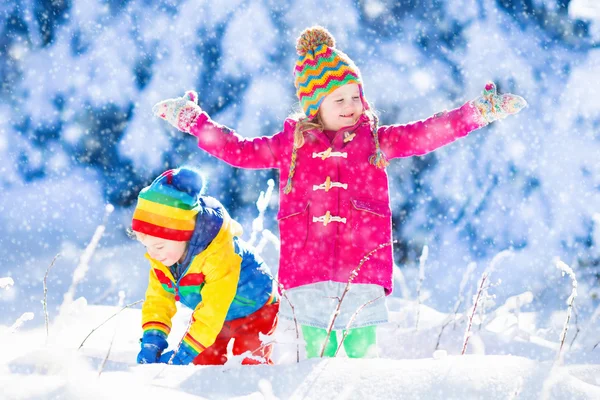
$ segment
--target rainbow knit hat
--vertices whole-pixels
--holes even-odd
[[[361,75],[359,70],[351,59],[340,50],[335,49],[335,41],[333,37],[324,27],[315,26],[304,30],[297,40],[296,50],[299,56],[294,71],[295,85],[300,104],[306,116],[311,120],[316,116],[321,103],[327,95],[346,84],[351,83],[358,83],[365,110],[369,107],[364,100]]]
[[[154,180],[151,185],[146,187],[140,191],[137,204],[132,221],[132,230],[152,236],[175,241],[189,241],[193,234],[197,215],[200,208],[199,199],[204,187],[204,182],[200,173],[193,169],[186,167],[175,169],[167,170]]]

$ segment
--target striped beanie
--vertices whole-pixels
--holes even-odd
[[[201,174],[196,170],[186,167],[182,167],[177,169],[167,170],[154,180],[151,185],[146,187],[140,191],[136,208],[133,215],[132,224],[133,231],[173,241],[187,241],[191,239],[195,227],[196,217],[200,208],[199,199],[204,187],[204,181]]]
[[[333,37],[324,27],[315,26],[304,30],[297,40],[296,49],[299,57],[294,70],[295,85],[300,104],[306,116],[311,120],[316,116],[321,103],[327,95],[346,84],[353,83],[358,84],[365,109],[369,106],[364,100],[361,75],[359,70],[351,59],[340,50],[335,49],[335,41]]]

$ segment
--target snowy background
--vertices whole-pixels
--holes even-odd
[[[0,288],[0,381],[19,389],[36,373],[48,381],[48,393],[69,398],[86,397],[73,386],[87,370],[97,370],[111,342],[115,344],[106,368],[118,382],[122,370],[135,369],[141,391],[157,372],[133,366],[139,334],[139,309],[127,310],[95,334],[97,341],[72,354],[87,333],[123,305],[142,299],[148,276],[142,247],[126,237],[137,192],[163,170],[185,164],[198,165],[209,177],[209,193],[221,200],[250,235],[259,195],[276,172],[237,170],[199,151],[192,137],[179,134],[149,113],[154,102],[197,89],[201,105],[214,119],[249,137],[276,133],[295,105],[292,70],[295,59],[295,40],[301,30],[316,23],[326,26],[362,71],[367,99],[377,108],[384,124],[411,122],[457,106],[479,95],[487,79],[495,81],[500,90],[525,96],[530,106],[517,116],[492,125],[427,156],[393,161],[389,169],[395,240],[396,290],[390,299],[393,322],[380,328],[380,360],[354,360],[355,364],[311,361],[295,365],[295,346],[288,344],[291,331],[282,325],[276,373],[258,368],[238,369],[227,380],[213,371],[197,377],[198,387],[219,377],[221,384],[209,398],[259,395],[319,397],[318,392],[304,394],[302,385],[286,389],[291,381],[308,382],[318,368],[340,370],[340,382],[332,374],[323,382],[322,393],[347,393],[336,385],[358,379],[347,365],[385,372],[390,381],[423,369],[422,381],[412,378],[381,387],[379,374],[359,393],[381,393],[397,397],[422,388],[421,398],[477,397],[484,392],[495,398],[536,398],[542,381],[555,398],[585,398],[590,392],[577,385],[582,382],[598,390],[600,274],[600,6],[596,0],[440,0],[292,1],[26,0],[0,3]],[[439,347],[450,355],[431,360],[441,328],[454,314],[459,298],[458,315],[469,313],[480,276],[496,260],[470,348],[470,363],[460,357],[466,318],[445,329]],[[555,267],[557,257],[573,268],[578,282],[578,294],[565,346],[565,366],[551,371],[564,323],[572,282]],[[61,254],[47,275],[47,303],[51,335],[47,340],[42,305],[44,275],[57,253]],[[277,193],[264,214],[264,227],[276,233]],[[101,223],[104,233],[88,263],[82,261],[83,252]],[[484,370],[482,379],[444,379],[450,362],[457,377]],[[233,390],[228,382],[247,379],[272,384]],[[197,386],[168,381],[169,371],[161,385],[192,394]],[[263,254],[273,270],[277,270],[277,249],[269,243]],[[32,398],[45,396],[15,389],[10,396]],[[513,372],[486,376],[484,365]],[[514,386],[493,392],[494,379]],[[421,273],[419,260],[426,245],[429,253]],[[105,217],[105,204],[114,205],[114,212]],[[27,312],[25,319],[19,329],[13,324]]]

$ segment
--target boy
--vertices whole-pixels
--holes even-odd
[[[257,255],[240,239],[242,228],[227,212],[216,199],[203,195],[203,179],[199,172],[191,168],[184,167],[164,172],[149,186],[141,190],[132,221],[132,229],[136,237],[147,249],[146,257],[151,265],[149,282],[142,310],[142,329],[141,349],[137,358],[137,363],[155,363],[160,362],[184,365],[191,363],[203,365],[222,365],[227,361],[226,348],[230,339],[234,339],[233,354],[252,353],[243,360],[243,364],[271,364],[272,345],[263,346],[258,334],[270,335],[275,330],[279,305],[269,269]],[[188,329],[178,349],[162,354],[168,345],[167,338],[171,328],[171,320],[176,311],[176,300],[194,310]]]

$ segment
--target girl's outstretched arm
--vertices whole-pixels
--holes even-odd
[[[403,125],[382,126],[377,130],[379,143],[385,155],[389,158],[405,157],[426,154],[492,122],[518,112],[528,104],[522,97],[510,94],[498,95],[494,84],[490,82],[486,86],[482,96],[466,103],[459,108],[439,113],[427,119]]]
[[[181,131],[189,133],[197,138],[199,147],[216,157],[235,167],[255,169],[274,168],[279,168],[279,161],[282,149],[285,149],[284,131],[268,137],[243,138],[232,130],[212,120],[197,104],[197,94],[189,90],[183,97],[165,100],[156,104],[153,108],[154,115],[162,118]]]

